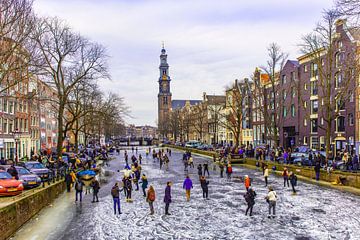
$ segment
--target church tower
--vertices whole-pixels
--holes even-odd
[[[160,57],[160,64],[159,68],[160,72],[160,76],[158,81],[159,83],[158,106],[158,127],[161,135],[166,135],[167,131],[166,131],[168,123],[168,119],[167,119],[170,113],[171,109],[171,99],[172,95],[170,91],[170,82],[171,80],[169,74],[169,66],[167,62],[167,56],[166,51],[163,44]]]

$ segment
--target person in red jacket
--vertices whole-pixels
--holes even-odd
[[[282,175],[284,180],[284,187],[286,187],[286,182],[288,187],[289,187],[289,173],[287,168],[285,167],[284,167]]]
[[[245,175],[244,179],[244,183],[246,190],[247,191],[248,191],[251,185],[251,180],[249,176],[247,175]]]
[[[232,168],[231,164],[228,164],[226,172],[227,173],[227,177],[230,181],[232,172]]]

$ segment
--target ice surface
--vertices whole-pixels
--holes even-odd
[[[53,219],[48,225],[65,226],[65,230],[59,227],[50,227],[50,230],[43,229],[42,235],[47,239],[99,239],[103,240],[124,239],[360,239],[360,198],[356,196],[310,184],[298,182],[298,195],[293,196],[290,188],[283,188],[283,179],[272,175],[269,178],[270,185],[274,186],[278,196],[277,211],[277,219],[267,219],[268,206],[264,199],[267,192],[263,181],[261,172],[235,167],[233,175],[238,176],[248,175],[253,179],[252,186],[257,194],[253,217],[245,216],[246,203],[243,196],[245,188],[242,182],[232,180],[220,179],[217,172],[210,171],[209,200],[203,199],[196,167],[200,163],[212,160],[198,156],[194,156],[195,167],[189,171],[194,184],[190,202],[186,202],[185,195],[182,185],[185,176],[180,153],[173,151],[169,171],[159,170],[159,163],[149,159],[143,159],[143,172],[148,176],[149,184],[153,185],[156,192],[155,215],[149,215],[149,207],[144,198],[141,191],[133,192],[134,203],[126,203],[123,193],[121,197],[121,207],[123,214],[115,216],[113,212],[110,190],[115,181],[120,181],[122,172],[116,172],[123,163],[122,156],[111,162],[110,167],[114,172],[108,184],[100,187],[100,203],[91,203],[91,195],[85,196],[83,204],[73,204],[74,198],[66,194],[61,197],[61,201],[67,203],[69,213],[62,218],[57,215],[53,215],[61,205],[57,201],[52,208],[53,213],[41,213],[38,221],[30,221],[13,239],[25,239],[22,234],[31,235],[37,228],[37,234],[44,227],[41,223],[42,219]],[[166,181],[173,181],[172,192],[172,198],[173,202],[170,206],[171,216],[165,216],[163,199]],[[72,220],[68,221],[66,216],[71,216]]]

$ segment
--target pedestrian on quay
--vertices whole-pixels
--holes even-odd
[[[116,209],[118,210],[118,214],[123,214],[121,213],[120,204],[120,192],[123,190],[120,190],[117,181],[114,186],[113,186],[111,190],[111,194],[113,198],[113,203],[114,213],[116,216]]]
[[[138,168],[136,167],[134,170],[134,174],[133,181],[136,187],[135,191],[138,191],[139,189],[139,188],[140,172]]]
[[[154,202],[156,197],[155,192],[155,191],[152,185],[151,184],[147,193],[146,201],[149,203],[150,211],[150,215],[153,215],[154,214],[154,210],[153,203]]]
[[[198,173],[199,181],[202,175],[202,166],[200,163],[197,168],[198,169]]]
[[[167,185],[165,189],[164,204],[165,202],[165,214],[168,215],[172,215],[169,212],[169,208],[171,201],[172,203],[171,194],[171,190],[172,182],[169,181],[168,183],[167,181]]]
[[[170,161],[168,156],[165,154],[164,159],[166,172],[167,171],[169,170],[169,161]]]
[[[82,202],[82,198],[83,186],[83,182],[79,179],[78,178],[75,184],[76,196],[76,200],[75,200],[77,203],[78,199],[78,195],[79,197],[80,202]]]
[[[172,154],[172,150],[170,149],[169,149],[169,154],[170,158]]]
[[[100,187],[99,181],[94,177],[92,180],[91,184],[89,185],[92,187],[93,191],[93,198],[92,203],[94,203],[96,198],[96,202],[100,202],[99,201],[98,198],[98,194]]]
[[[255,201],[256,193],[252,188],[249,188],[249,189],[244,195],[245,200],[247,204],[247,208],[245,213],[246,217],[250,209],[249,216],[252,216],[253,206],[255,205]]]
[[[321,170],[320,162],[316,162],[316,164],[314,168],[316,181],[319,181],[320,177],[320,168]]]
[[[205,176],[205,173],[207,173],[209,178],[210,173],[209,175],[208,163],[204,163],[203,166],[203,173],[204,171],[203,175]]]
[[[186,200],[188,201],[190,200],[191,190],[193,187],[192,181],[189,176],[190,175],[187,175],[185,181],[184,179],[183,188],[184,189],[186,190]]]
[[[284,167],[282,175],[284,180],[284,187],[286,187],[286,182],[288,187],[289,187],[289,173],[287,168],[285,167]]]
[[[294,172],[290,172],[290,177],[289,177],[292,188],[293,193],[295,196],[296,192],[295,187],[297,184],[297,177]]]
[[[230,180],[231,180],[232,170],[233,172],[232,168],[232,164],[231,166],[230,162],[227,166],[226,171],[227,175],[227,179]]]
[[[194,168],[193,157],[190,155],[188,159],[188,163],[189,161],[188,165],[193,168]]]
[[[125,178],[124,185],[124,189],[126,189],[126,202],[130,202],[134,201],[132,199],[132,183],[130,177],[126,177],[128,178]]]
[[[72,183],[72,178],[70,174],[70,172],[67,172],[65,176],[65,181],[67,189],[67,192],[70,192],[71,190],[71,186],[73,182]]]
[[[265,165],[264,168],[264,174],[263,174],[265,181],[265,187],[267,187],[268,183],[268,178],[269,174],[268,165]]]
[[[143,185],[141,185],[143,192],[144,197],[146,197],[146,189],[148,185],[148,181],[146,176],[144,173],[141,178],[141,184]]]
[[[163,159],[160,155],[159,159],[160,161],[159,160],[160,164],[160,169],[162,169],[163,163]]]
[[[224,165],[223,161],[220,161],[219,165],[220,171],[220,178],[223,178],[224,169]]]
[[[245,175],[244,178],[244,183],[246,190],[247,191],[248,191],[251,185],[251,180],[249,176],[247,175]]]
[[[200,181],[201,186],[203,193],[203,198],[208,199],[208,189],[209,181],[206,180],[205,176],[201,176]]]
[[[141,166],[142,163],[142,157],[140,153],[138,159],[139,157],[139,162]]]
[[[276,205],[277,197],[276,193],[271,186],[267,189],[269,190],[267,196],[265,198],[269,206],[269,211],[268,218],[275,218],[276,214]],[[271,216],[271,209],[273,214]]]

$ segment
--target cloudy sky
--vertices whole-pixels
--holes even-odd
[[[203,0],[180,0],[176,1],[154,0],[36,0],[34,8],[37,13],[44,16],[57,16],[67,21],[74,30],[106,47],[110,56],[109,65],[113,80],[100,83],[104,91],[113,91],[124,97],[127,105],[131,108],[132,118],[127,119],[127,123],[155,125],[157,117],[157,98],[159,73],[158,69],[161,41],[165,42],[172,81],[171,88],[174,99],[200,99],[204,91],[210,94],[223,94],[224,87],[234,80],[249,77],[256,66],[260,66],[266,64],[266,47],[272,42],[276,42],[294,59],[300,54],[297,46],[300,42],[303,35],[311,31],[319,19],[324,8],[330,8],[333,4],[332,0]]]

